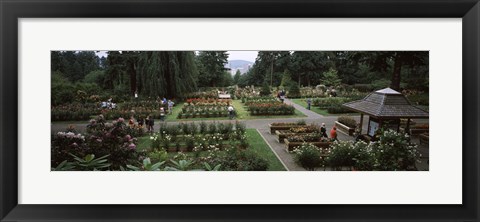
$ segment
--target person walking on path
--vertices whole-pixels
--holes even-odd
[[[149,115],[146,120],[147,129],[149,133],[153,132],[154,120],[150,115]]]
[[[310,110],[311,110],[311,105],[312,101],[311,98],[308,98],[307,101],[307,109]]]
[[[168,100],[168,114],[172,114],[173,107],[174,103],[172,100]]]
[[[161,107],[160,110],[160,119],[162,122],[165,121],[165,111],[163,107]]]
[[[328,137],[326,132],[327,130],[325,126],[325,123],[322,123],[322,125],[320,129],[321,133],[321,136],[325,138],[329,138]]]
[[[229,113],[229,118],[232,119],[234,118],[235,112],[233,111],[235,111],[232,105],[229,105],[227,109]]]
[[[335,125],[330,132],[330,136],[332,140],[337,141],[338,141],[337,137],[337,133]]]
[[[282,103],[284,103],[285,97],[285,92],[283,89],[280,94],[280,99]]]
[[[142,129],[143,129],[144,124],[145,120],[144,120],[143,116],[140,116],[138,120],[137,119],[138,127]]]

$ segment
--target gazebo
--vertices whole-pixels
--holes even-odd
[[[372,137],[375,135],[376,130],[382,127],[399,131],[400,127],[400,119],[402,118],[407,119],[407,124],[406,129],[409,129],[410,121],[412,119],[425,119],[429,118],[428,112],[412,105],[410,101],[402,94],[390,88],[384,88],[386,89],[379,90],[369,94],[364,99],[350,102],[343,104],[342,106],[353,111],[361,113],[360,122],[360,134],[362,134],[363,115],[369,115],[368,127],[367,134]]]

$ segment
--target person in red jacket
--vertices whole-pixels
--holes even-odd
[[[330,132],[330,138],[333,140],[338,140],[337,137],[337,133],[335,125]]]

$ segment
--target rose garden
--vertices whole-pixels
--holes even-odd
[[[52,52],[51,169],[55,171],[285,171],[396,171],[429,170],[428,71],[428,52],[407,52],[364,52],[317,52],[259,52],[248,72],[232,74],[227,52],[107,52],[103,58],[93,52],[68,52]],[[400,55],[402,60],[399,72],[397,60]]]

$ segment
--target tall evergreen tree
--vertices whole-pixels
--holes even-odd
[[[219,83],[222,83],[223,79],[224,79],[225,65],[228,61],[228,55],[226,51],[200,51],[197,57],[198,61],[201,65],[199,68],[199,73],[198,77],[199,85],[203,87],[212,87],[219,86]]]

